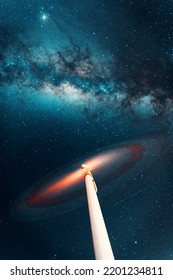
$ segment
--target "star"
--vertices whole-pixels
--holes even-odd
[[[41,19],[44,21],[46,21],[48,19],[48,15],[44,13],[44,14],[41,15]]]

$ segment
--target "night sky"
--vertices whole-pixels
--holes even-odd
[[[94,259],[87,205],[78,208],[72,212],[37,221],[24,221],[14,217],[11,212],[18,197],[42,178],[72,161],[88,154],[122,142],[131,142],[152,136],[157,140],[160,136],[166,139],[162,148],[166,155],[159,154],[156,162],[148,171],[147,167],[142,181],[137,177],[131,178],[132,193],[125,197],[123,192],[120,198],[121,188],[111,196],[99,196],[114,253],[117,259],[173,259],[173,179],[172,170],[173,98],[173,1],[163,0],[106,0],[41,0],[0,0],[0,121],[2,176],[0,206],[0,259]]]

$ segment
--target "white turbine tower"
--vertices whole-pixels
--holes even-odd
[[[108,235],[104,220],[102,213],[97,195],[97,187],[91,172],[90,171],[84,163],[81,167],[83,171],[83,175],[85,179],[86,188],[88,204],[90,220],[92,235],[94,250],[96,260],[114,260],[114,256],[112,250]]]

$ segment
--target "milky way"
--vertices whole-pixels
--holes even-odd
[[[161,0],[159,5],[154,1],[148,6],[145,1],[141,3],[143,10],[137,7],[134,0],[131,4],[121,1],[113,10],[117,9],[120,14],[117,19],[113,19],[113,15],[103,2],[99,7],[98,12],[94,10],[88,2],[88,13],[92,15],[102,11],[98,19],[102,20],[101,27],[95,24],[95,32],[90,31],[90,23],[83,34],[79,27],[78,33],[73,30],[74,19],[78,25],[80,17],[79,10],[74,6],[74,13],[70,17],[62,12],[59,22],[53,10],[57,5],[46,7],[47,15],[44,19],[44,10],[40,10],[40,18],[26,18],[19,26],[11,26],[6,22],[1,25],[1,58],[0,71],[1,85],[6,88],[16,85],[16,90],[21,98],[25,98],[26,92],[33,92],[37,94],[52,95],[62,100],[75,102],[79,104],[81,111],[87,113],[101,109],[102,101],[115,116],[127,109],[133,113],[138,113],[154,115],[163,115],[170,121],[172,114],[172,77],[173,71],[171,42],[172,18],[171,9],[168,15],[165,4]],[[36,31],[24,30],[27,21],[32,23],[36,19]],[[39,27],[43,35],[34,38]],[[50,36],[50,32],[55,32],[54,41]],[[138,14],[138,18],[133,17],[134,9]],[[69,32],[69,24],[72,24],[72,33]],[[125,16],[125,21],[119,19],[121,15]],[[89,31],[91,35],[88,41],[86,39]],[[9,3],[1,5],[7,8]],[[108,13],[110,17],[109,22],[106,17]],[[92,108],[93,100],[96,105]],[[119,30],[115,25],[119,23]],[[33,4],[31,1],[31,9]]]

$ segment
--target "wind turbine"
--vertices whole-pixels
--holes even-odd
[[[81,168],[83,171],[83,175],[85,179],[85,181],[87,196],[88,205],[90,220],[92,235],[94,250],[96,260],[114,260],[114,257],[111,246],[107,231],[104,220],[99,202],[97,195],[97,187],[94,179],[91,172],[87,167],[87,165],[83,164],[82,164]]]

